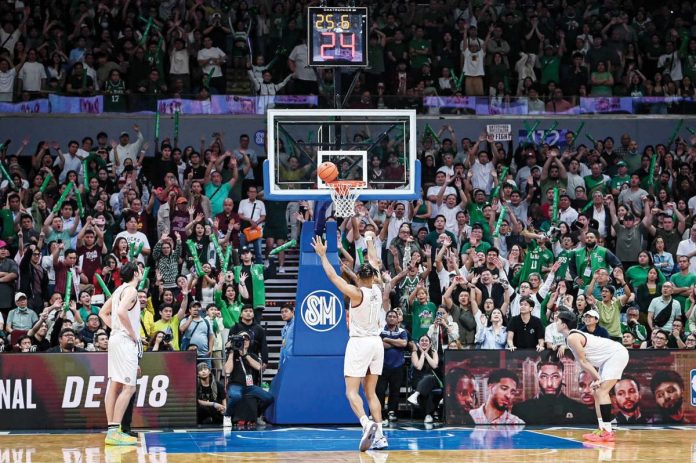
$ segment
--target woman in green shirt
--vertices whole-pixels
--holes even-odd
[[[428,329],[434,320],[437,307],[433,302],[429,301],[427,289],[420,282],[409,297],[409,305],[411,306],[412,324],[412,338],[417,339],[427,333]]]
[[[612,88],[614,83],[612,73],[607,71],[605,62],[598,62],[596,71],[591,73],[591,82],[592,86],[590,96],[613,96]]]
[[[241,301],[244,298],[248,298],[248,292],[245,285],[245,281],[248,277],[248,273],[241,273],[240,277],[239,292],[235,286],[234,275],[231,271],[226,273],[220,273],[217,284],[214,290],[214,302],[220,309],[225,330],[231,329],[239,320],[243,305]]]

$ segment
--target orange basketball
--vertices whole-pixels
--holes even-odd
[[[323,182],[328,183],[333,182],[338,176],[338,168],[334,163],[330,162],[323,162],[318,166],[317,171],[317,175]]]

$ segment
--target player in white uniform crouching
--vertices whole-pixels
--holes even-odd
[[[354,413],[359,419],[363,429],[359,451],[387,449],[388,444],[382,430],[382,422],[381,405],[376,393],[376,385],[383,368],[384,350],[380,335],[385,319],[385,313],[382,306],[382,290],[376,254],[372,240],[367,240],[368,256],[372,264],[366,262],[357,271],[358,286],[349,284],[338,275],[326,256],[326,245],[320,237],[315,237],[312,243],[316,253],[320,257],[323,268],[329,279],[344,295],[350,299],[349,324],[350,337],[346,349],[344,363],[344,372],[347,398]],[[359,392],[361,382],[367,399],[372,420],[366,415]]]
[[[142,277],[137,264],[132,262],[124,265],[119,272],[124,284],[115,290],[111,297],[103,306],[100,313],[111,314],[111,335],[109,339],[108,356],[108,374],[109,380],[105,401],[108,429],[105,441],[106,445],[135,445],[138,439],[122,432],[120,427],[122,418],[131,398],[135,391],[138,372],[138,362],[142,354],[142,345],[139,335],[141,307],[137,295],[137,287]]]
[[[615,438],[611,425],[612,420],[610,391],[621,377],[629,359],[628,351],[622,344],[609,339],[596,336],[576,330],[577,318],[574,314],[568,311],[560,311],[556,322],[558,331],[565,337],[568,346],[584,370],[592,376],[593,380],[590,386],[592,388],[599,426],[599,430],[583,435],[584,439],[594,442],[613,442]]]

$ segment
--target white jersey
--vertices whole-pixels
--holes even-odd
[[[627,354],[627,350],[622,344],[607,338],[600,337],[577,330],[571,330],[570,333],[578,333],[584,336],[586,341],[584,347],[585,353],[585,357],[594,367],[601,367],[612,358],[624,352]],[[578,358],[577,353],[573,351],[573,353],[576,359]]]
[[[364,287],[359,288],[363,295],[361,303],[358,306],[350,308],[350,324],[349,329],[351,337],[360,337],[379,336],[381,332],[385,315],[382,305],[382,293],[381,289],[378,285],[374,285],[370,288]]]
[[[127,327],[124,327],[117,313],[124,290],[128,288],[136,289],[125,284],[116,289],[111,296],[112,306],[112,328],[112,334],[118,333],[123,334],[128,337],[130,337]],[[128,317],[133,331],[137,335],[140,330],[140,314],[141,308],[138,299],[136,299],[134,307],[128,311]]]

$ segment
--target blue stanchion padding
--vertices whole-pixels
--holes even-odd
[[[345,381],[343,375],[343,356],[297,356],[289,355],[274,378],[271,384],[271,392],[275,399],[273,404],[266,410],[266,418],[270,423],[287,425],[292,424],[354,424],[358,422],[345,396]]]
[[[302,228],[300,244],[300,254],[298,284],[296,299],[293,351],[290,355],[325,355],[343,356],[348,338],[348,333],[343,296],[329,280],[324,271],[322,265],[311,244],[314,236],[314,222],[306,222]],[[337,223],[329,220],[326,224],[327,256],[336,271],[340,274],[340,267],[337,249]]]

